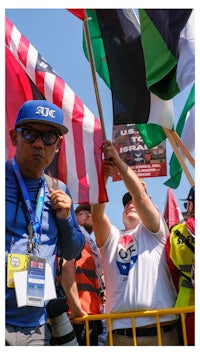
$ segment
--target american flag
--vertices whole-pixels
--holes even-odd
[[[76,95],[66,83],[59,77],[48,63],[32,45],[18,30],[10,20],[6,17],[6,36],[5,41],[6,47],[16,59],[29,78],[38,89],[45,99],[59,106],[64,111],[64,122],[69,131],[64,140],[58,159],[58,172],[57,177],[67,184],[71,192],[74,203],[93,203],[104,202],[108,201],[102,173],[102,146],[103,136],[100,122]],[[11,149],[10,144],[7,144],[7,155],[9,158]],[[16,117],[15,115],[12,118],[13,128]],[[6,106],[6,115],[9,110]]]

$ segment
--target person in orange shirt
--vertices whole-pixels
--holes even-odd
[[[75,260],[71,260],[70,262],[64,260],[62,267],[62,285],[66,294],[68,303],[70,307],[69,314],[79,345],[86,345],[85,328],[84,324],[76,323],[75,317],[84,315],[85,314],[98,314],[102,312],[102,296],[101,292],[103,291],[102,276],[103,275],[99,250],[91,236],[93,229],[93,224],[90,209],[90,205],[84,205],[79,205],[75,210],[77,220],[81,230],[85,237],[86,242],[80,257]],[[89,323],[91,328],[90,333],[90,345],[98,345],[98,337],[103,331],[102,321],[93,321]]]

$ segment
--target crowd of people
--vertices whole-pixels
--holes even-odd
[[[68,324],[69,334],[65,336],[64,345],[86,346],[86,334],[84,322],[79,322],[75,319],[86,314],[117,313],[142,310],[161,309],[194,305],[195,283],[194,279],[195,209],[195,190],[192,186],[186,199],[186,217],[184,222],[174,226],[169,230],[163,216],[148,195],[146,185],[137,175],[120,157],[113,144],[107,139],[103,144],[103,170],[105,185],[116,167],[128,191],[122,196],[123,211],[122,218],[124,229],[120,230],[112,224],[105,211],[106,203],[90,205],[79,205],[75,208],[68,187],[59,180],[51,186],[44,172],[59,150],[63,140],[63,135],[67,133],[67,128],[63,123],[63,112],[56,106],[45,100],[30,100],[23,104],[19,111],[14,128],[10,132],[11,142],[16,148],[16,153],[12,160],[6,162],[6,325],[5,342],[7,346],[51,346],[52,330],[48,323],[50,300],[56,298],[56,270],[61,265],[60,273],[61,279],[60,285],[63,292],[64,312],[63,324]],[[179,315],[167,314],[160,317],[162,344],[169,346],[183,345]],[[137,345],[143,346],[158,345],[156,323],[154,317],[145,317],[135,318]],[[132,322],[128,317],[113,320],[112,326],[113,346],[133,346]],[[90,321],[90,344],[96,346],[109,345],[109,339],[105,321]],[[188,345],[194,345],[194,312],[186,316]],[[53,318],[58,330],[61,325],[56,323],[61,319],[57,306],[53,306]],[[63,340],[62,332],[59,332],[59,341]]]

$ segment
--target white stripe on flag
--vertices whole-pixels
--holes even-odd
[[[44,78],[44,95],[47,100],[51,102],[53,102],[53,96],[55,80],[56,78],[54,74],[47,72],[46,71]]]
[[[173,101],[171,100],[163,100],[161,99],[157,96],[152,93],[150,93],[150,110],[148,122],[149,123],[157,124],[163,127],[170,129],[173,127],[174,117]]]
[[[29,47],[28,51],[27,56],[26,70],[29,76],[35,84],[36,80],[35,75],[35,70],[37,62],[38,54],[37,50],[30,44]]]
[[[84,113],[83,134],[83,145],[85,153],[86,175],[88,183],[90,187],[89,194],[90,192],[90,200],[93,201],[96,199],[96,194],[98,197],[98,184],[92,184],[92,181],[98,181],[98,179],[95,162],[94,147],[94,134],[93,136],[94,130],[94,117],[92,113],[88,110],[86,106],[84,106]],[[91,172],[90,176],[88,173],[86,173],[90,171]]]
[[[191,154],[194,152],[195,148],[195,105],[194,105],[187,114],[185,122],[181,136],[181,140],[182,142],[190,153]],[[187,160],[184,154],[183,155],[181,150],[180,150],[186,163]]]
[[[18,53],[18,49],[21,37],[21,33],[19,32],[15,26],[13,26],[12,33],[12,39],[10,45],[10,49],[11,51],[17,59],[19,58]]]
[[[68,186],[70,190],[73,197],[73,200],[77,202],[79,200],[78,197],[78,193],[79,189],[78,187],[79,183],[77,174],[76,165],[75,154],[74,145],[72,122],[72,116],[74,107],[75,95],[73,91],[69,88],[67,84],[65,84],[62,107],[64,112],[64,118],[66,127],[67,126],[68,130],[68,134],[65,135],[65,140],[66,156],[67,166],[70,167],[70,174],[68,174],[67,180]]]
[[[180,89],[181,90],[185,89],[188,85],[194,83],[195,79],[195,25],[194,10],[193,10],[187,23],[185,27],[181,32],[179,42],[179,57],[177,65],[177,82]]]

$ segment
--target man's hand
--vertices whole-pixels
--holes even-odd
[[[103,162],[103,172],[105,184],[107,183],[108,177],[112,177],[114,173],[114,169],[115,169],[113,162],[111,159],[104,159]]]
[[[72,324],[82,324],[86,323],[84,321],[82,322],[76,320],[76,317],[80,317],[88,314],[84,311],[85,310],[79,309],[75,310],[74,308],[71,313],[70,315],[69,313],[70,322],[71,320]]]
[[[61,219],[66,219],[69,215],[72,202],[71,198],[62,190],[54,190],[52,187],[50,190],[50,197],[51,205],[54,210],[56,210],[56,216]]]

